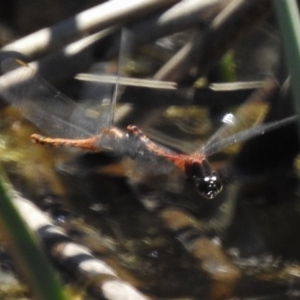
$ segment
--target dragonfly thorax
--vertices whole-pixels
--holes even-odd
[[[96,143],[96,147],[102,151],[112,151],[116,154],[118,155],[122,155],[126,153],[127,152],[128,144],[128,133],[115,127],[110,127],[112,128],[107,128],[102,130]]]
[[[208,199],[212,199],[216,197],[221,191],[223,187],[221,181],[217,175],[212,169],[209,163],[205,159],[200,162],[194,162],[187,166],[186,171],[188,178],[193,181],[196,187],[198,192],[204,197]]]

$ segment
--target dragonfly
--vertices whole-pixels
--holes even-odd
[[[191,154],[177,153],[151,140],[136,125],[130,125],[124,130],[112,125],[114,108],[117,90],[113,84],[100,84],[101,95],[98,97],[102,99],[100,107],[101,113],[93,117],[89,116],[91,101],[78,103],[59,92],[30,67],[24,64],[17,69],[4,75],[10,84],[5,87],[5,80],[0,81],[0,94],[11,104],[19,109],[23,115],[50,136],[43,136],[39,134],[31,134],[31,141],[45,146],[74,148],[90,152],[112,152],[117,155],[124,156],[137,161],[141,158],[148,156],[160,159],[178,170],[188,181],[192,183],[201,196],[208,199],[214,199],[222,191],[223,185],[217,173],[208,161],[208,157],[233,144],[242,142],[271,130],[287,125],[295,121],[297,117],[293,116],[269,123],[261,124],[239,132],[232,134],[232,129],[236,121],[242,119],[248,112],[249,108],[260,102],[275,89],[276,84],[271,80],[267,81],[265,85],[254,93],[237,111],[235,116],[227,113],[223,126],[203,145]],[[154,168],[158,173],[162,169],[161,164]],[[16,80],[22,84],[11,84],[11,80]],[[151,162],[155,164],[158,160],[152,158]]]

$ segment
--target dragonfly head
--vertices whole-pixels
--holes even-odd
[[[193,180],[199,194],[208,199],[214,199],[221,191],[223,187],[221,181],[216,173],[217,172],[212,171],[212,169],[209,163],[205,160],[200,163],[198,162],[194,162],[190,167],[188,171],[188,177]]]
[[[216,173],[214,172],[212,174],[201,178],[195,178],[195,180],[198,192],[204,197],[210,199],[214,199],[221,191],[223,187],[221,182]]]

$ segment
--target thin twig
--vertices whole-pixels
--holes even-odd
[[[174,5],[174,6],[163,12],[157,14],[156,16],[147,18],[143,21],[139,20],[128,27],[131,33],[132,38],[130,46],[133,50],[145,44],[158,39],[190,28],[197,27],[202,24],[209,22],[233,0],[201,0],[197,1],[193,0],[187,0]],[[111,50],[108,56],[110,58],[116,56],[120,48],[118,41]]]
[[[157,15],[156,17],[150,18],[144,21],[134,25],[131,29],[135,44],[141,45],[176,32],[182,31],[196,26],[197,27],[202,23],[208,22],[228,5],[233,0],[202,0],[198,1],[192,0],[187,0],[174,5],[166,11]]]
[[[198,29],[193,32],[190,38],[184,46],[167,62],[165,64],[154,76],[155,79],[160,80],[164,80],[168,79],[168,80],[172,78],[177,81],[183,78],[186,78],[187,73],[191,65],[195,64],[196,61],[194,55],[196,49],[199,48],[201,33],[199,29]]]
[[[100,44],[107,35],[110,34],[111,30],[104,30],[75,42],[67,46],[61,50],[47,55],[40,60],[32,62],[29,65],[32,69],[37,71],[45,79],[53,84],[61,82],[72,77],[79,72],[87,69],[94,61],[92,56],[92,52],[96,44]],[[31,72],[25,73],[16,69],[0,77],[0,91],[7,90],[14,86],[31,80],[35,73]]]
[[[116,0],[112,1],[108,1],[78,14],[74,17],[58,23],[48,28],[42,29],[16,41],[2,48],[2,51],[13,51],[20,52],[31,60],[44,53],[61,47],[92,32],[99,31],[123,22],[127,22],[135,18],[139,18],[145,15],[177,2],[179,0],[162,0],[158,1],[148,0],[129,0],[125,1],[121,0]]]
[[[174,82],[170,82],[157,80],[148,79],[150,80],[145,79],[131,78],[122,77],[118,77],[110,75],[101,75],[87,74],[81,73],[74,77],[78,80],[93,82],[106,83],[112,83],[116,84],[118,82],[123,85],[127,86],[144,87],[156,89],[168,89],[175,90],[177,86],[178,85]]]

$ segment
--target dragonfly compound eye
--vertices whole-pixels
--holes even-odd
[[[221,192],[222,188],[222,184],[220,180],[214,172],[212,175],[205,176],[201,178],[198,178],[197,183],[197,188],[199,193],[204,197],[209,199],[213,199],[214,198]]]

